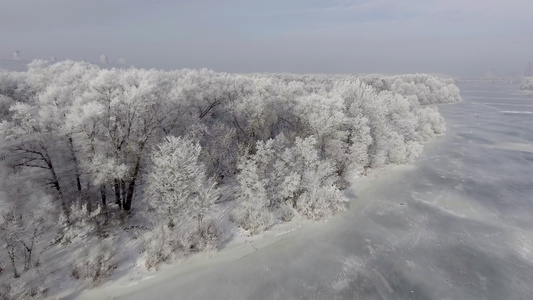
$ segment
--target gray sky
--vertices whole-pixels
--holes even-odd
[[[238,72],[294,72],[339,73],[382,72],[395,73],[418,72],[435,72],[453,75],[483,75],[489,68],[502,75],[511,73],[522,74],[527,63],[533,60],[533,1],[529,0],[335,0],[217,0],[178,1],[162,0],[0,0],[0,58],[11,58],[14,51],[19,49],[23,59],[50,58],[84,60],[95,62],[105,53],[113,63],[121,58],[138,67],[174,69],[207,67],[217,71]]]

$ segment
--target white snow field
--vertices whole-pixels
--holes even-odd
[[[326,222],[299,224],[294,221],[266,234],[262,237],[229,244],[219,253],[198,255],[155,272],[152,278],[139,279],[132,273],[94,289],[68,295],[64,299],[530,299],[533,292],[533,119],[529,112],[533,103],[533,95],[521,92],[517,84],[471,82],[459,84],[464,102],[440,105],[439,110],[447,122],[447,134],[427,145],[422,155],[412,165],[388,166],[356,180],[346,192],[351,199],[349,210],[335,216]]]

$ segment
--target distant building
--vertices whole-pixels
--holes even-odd
[[[527,77],[533,77],[533,62],[529,62],[529,63],[525,70],[524,76]]]
[[[53,56],[50,58],[50,62],[55,63],[57,60],[55,56]]]
[[[494,70],[490,69],[486,71],[485,74],[484,78],[487,79],[494,79],[496,76]]]
[[[16,60],[21,60],[20,53],[20,51],[19,50],[15,50],[13,54],[13,59]]]
[[[108,57],[104,54],[102,54],[99,59],[100,61],[100,63],[104,64],[108,64],[109,62],[109,61]]]
[[[117,64],[122,65],[126,65],[126,60],[124,58],[120,58],[117,60]]]

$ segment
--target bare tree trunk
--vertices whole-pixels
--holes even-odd
[[[71,152],[72,157],[74,164],[74,168],[76,180],[77,188],[78,192],[80,192],[82,191],[82,187],[81,183],[79,167],[78,162],[74,148],[73,140],[71,136],[69,134],[68,137],[68,145]]]
[[[121,208],[122,208],[121,191],[120,186],[119,179],[114,179],[114,184],[115,200],[115,204],[116,204]]]
[[[105,185],[102,185],[100,189],[101,199],[102,205],[105,210],[107,206],[106,187]]]
[[[127,189],[127,185],[125,181],[126,180],[120,180],[121,194],[122,204],[122,208],[124,207],[126,199],[127,194],[126,189]]]
[[[51,184],[54,186],[58,193],[60,198],[61,202],[62,209],[66,217],[68,225],[69,223],[70,225],[70,215],[67,204],[62,192],[59,180],[51,159],[46,148],[45,147],[41,145],[42,150],[43,150],[40,154],[48,167],[49,170],[51,174],[52,178]]]
[[[25,250],[24,255],[24,271],[26,271],[30,269],[31,267],[32,253],[34,241],[33,237],[29,246],[24,242],[22,240],[21,242]]]
[[[20,277],[20,275],[17,270],[15,260],[15,248],[14,241],[10,239],[7,244],[6,249],[7,249],[10,260],[11,261],[14,274],[14,278],[16,278]]]
[[[127,194],[125,200],[123,209],[127,211],[131,211],[131,205],[134,193],[136,182],[140,168],[141,156],[140,154],[137,158],[136,165],[135,163],[134,173],[132,174],[132,178],[128,186]]]

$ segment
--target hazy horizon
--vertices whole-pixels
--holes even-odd
[[[528,62],[533,61],[533,21],[528,13],[533,9],[533,3],[524,0],[502,1],[493,0],[487,1],[404,1],[400,4],[392,1],[247,1],[151,1],[101,0],[86,2],[55,0],[44,2],[21,0],[0,3],[0,34],[4,37],[0,49],[0,58],[12,58],[14,50],[19,50],[21,59],[70,59],[97,62],[104,53],[113,64],[122,58],[129,65],[146,68],[172,69],[183,68],[205,68],[226,72],[357,73],[412,73],[417,72],[440,73],[462,76],[480,76],[489,70],[500,76],[522,75]]]

